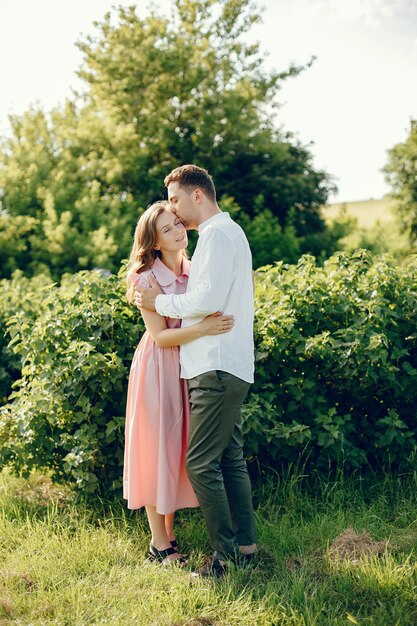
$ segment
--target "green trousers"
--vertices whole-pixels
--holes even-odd
[[[239,559],[239,545],[249,545],[256,542],[256,530],[252,499],[251,485],[242,448],[241,407],[247,394],[250,384],[233,375],[219,370],[213,370],[188,380],[191,411],[190,428],[186,464],[189,477],[200,505],[214,551],[214,556],[220,560]]]

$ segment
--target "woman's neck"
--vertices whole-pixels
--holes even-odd
[[[161,259],[165,266],[169,268],[177,276],[181,276],[182,272],[182,268],[183,254],[182,250],[178,251],[172,252],[164,252]]]

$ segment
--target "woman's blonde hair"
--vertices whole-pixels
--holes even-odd
[[[135,273],[139,274],[149,269],[157,257],[161,258],[161,254],[159,250],[154,249],[157,239],[157,233],[156,222],[159,216],[165,211],[169,210],[169,203],[166,201],[157,201],[148,207],[139,218],[135,229],[133,245],[131,251],[127,266],[127,286],[126,297],[128,302],[132,304],[134,303],[135,286],[130,277]],[[187,256],[184,250],[184,256]]]

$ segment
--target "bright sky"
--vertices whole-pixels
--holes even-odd
[[[255,28],[251,37],[260,40],[263,50],[269,53],[267,64],[284,71],[292,61],[303,65],[313,54],[318,58],[311,68],[298,77],[286,81],[280,93],[281,108],[276,121],[286,130],[294,132],[303,143],[310,144],[316,167],[323,168],[334,176],[339,189],[338,195],[330,200],[347,201],[380,197],[389,190],[380,170],[386,162],[388,149],[406,138],[410,119],[417,116],[417,0],[263,0],[263,23]],[[81,54],[74,44],[81,36],[94,31],[93,20],[100,20],[113,4],[137,5],[139,15],[144,15],[149,1],[115,0],[0,0],[0,134],[6,134],[8,127],[7,114],[24,112],[31,103],[40,103],[46,111],[63,102],[79,84],[75,72],[81,61]],[[163,13],[169,13],[170,0],[158,0],[157,4]]]

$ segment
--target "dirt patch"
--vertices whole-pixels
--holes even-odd
[[[335,538],[329,547],[327,554],[329,557],[356,562],[367,556],[379,556],[383,554],[387,546],[387,541],[375,541],[365,532],[358,533],[352,528],[348,528]]]
[[[300,570],[302,566],[302,561],[300,558],[294,557],[287,557],[284,562],[286,570],[290,572],[296,572]]]
[[[0,614],[3,613],[3,616],[11,616],[13,615],[15,611],[15,607],[13,603],[13,602],[8,599],[0,599]]]
[[[25,573],[21,573],[4,571],[0,570],[0,578],[6,581],[12,581],[10,582],[23,585],[26,590],[31,590],[35,586],[35,582],[31,578],[29,574]]]
[[[58,506],[63,506],[75,498],[71,489],[63,485],[54,484],[49,477],[41,475],[33,476],[27,481],[16,480],[10,489],[10,494],[26,502],[37,505],[44,506],[52,502],[58,504]]]

